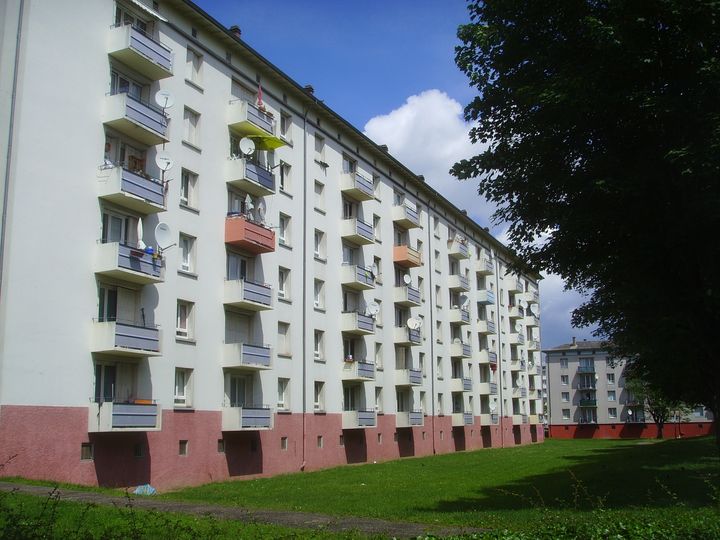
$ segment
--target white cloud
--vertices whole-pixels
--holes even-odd
[[[469,215],[482,226],[489,226],[494,207],[477,193],[477,182],[473,180],[459,181],[448,173],[454,163],[464,158],[468,158],[482,150],[481,145],[472,145],[468,137],[469,125],[463,120],[461,104],[440,90],[432,89],[409,97],[403,105],[387,114],[377,116],[369,120],[365,126],[364,133],[377,143],[388,145],[390,153],[417,174],[424,175],[427,183],[458,207],[467,210]]]
[[[450,167],[460,159],[467,158],[482,151],[482,146],[470,144],[468,133],[470,127],[463,119],[461,105],[442,91],[433,89],[409,97],[403,105],[387,114],[374,117],[366,123],[364,133],[378,144],[387,144],[391,154],[417,174],[422,174],[430,185],[459,208],[467,210],[469,215],[482,226],[490,226],[490,217],[495,208],[477,193],[477,182],[472,180],[460,182],[449,174]],[[540,282],[541,302],[541,336],[543,348],[569,342],[573,336],[583,339],[592,337],[590,329],[572,329],[570,322],[572,310],[583,302],[582,296],[578,292],[564,290],[564,282],[559,276],[551,274]],[[507,245],[508,224],[500,224],[490,228],[495,237]]]

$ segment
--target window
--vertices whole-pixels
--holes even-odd
[[[427,372],[425,358],[425,353],[420,351],[419,356],[419,361],[418,366],[422,374],[425,379],[427,376]]]
[[[278,240],[281,245],[290,245],[290,217],[280,213],[279,218],[279,225],[278,229],[279,231]]]
[[[195,241],[196,239],[190,236],[180,233],[179,238],[180,264],[180,270],[187,272],[195,272]]]
[[[570,398],[570,396],[569,392],[562,392],[561,395],[561,401],[564,402],[569,402]]]
[[[316,209],[324,211],[325,206],[324,195],[324,186],[321,182],[315,181],[314,188],[314,205]]]
[[[319,330],[315,330],[314,335],[314,360],[322,360],[324,356],[324,332]]]
[[[174,406],[177,407],[192,407],[191,392],[191,379],[192,369],[176,368],[175,371]]]
[[[186,107],[184,110],[183,141],[187,142],[194,146],[199,146],[199,122],[200,114]]]
[[[373,317],[376,326],[381,327],[383,323],[382,318],[382,302],[379,298],[374,300],[378,307],[378,311]]]
[[[343,154],[342,163],[342,172],[347,174],[351,174],[356,172],[357,165],[356,161],[351,158],[345,154]]]
[[[291,351],[290,334],[290,324],[285,322],[278,322],[278,341],[277,346],[278,354],[285,355],[289,355]]]
[[[374,237],[375,241],[380,242],[381,240],[381,217],[375,214],[373,216],[373,225]]]
[[[283,192],[290,192],[291,166],[285,162],[281,162],[279,169],[279,190]]]
[[[562,419],[565,420],[570,420],[570,409],[562,409]]]
[[[437,409],[438,411],[438,415],[440,416],[444,415],[443,399],[443,395],[442,393],[438,393],[438,399],[437,403],[438,407]],[[442,430],[441,433],[442,435]]]
[[[324,443],[322,435],[318,435],[316,439],[316,444],[317,448],[323,448]]]
[[[439,237],[439,230],[440,220],[438,216],[433,216],[433,231],[434,235]]]
[[[442,343],[443,339],[442,332],[442,321],[438,320],[437,322],[436,320],[436,340],[438,343]]]
[[[325,236],[324,232],[317,229],[315,229],[314,234],[314,256],[319,259],[325,260]]]
[[[189,48],[187,49],[186,64],[186,79],[198,85],[201,83],[202,56],[193,50]]]
[[[439,272],[441,271],[440,260],[440,254],[439,250],[435,250],[434,253],[434,265],[435,271]]]
[[[178,450],[178,454],[182,456],[184,456],[188,455],[188,440],[180,440],[179,443]]]
[[[177,300],[176,334],[177,337],[190,339],[192,336],[192,319],[193,303],[181,300]]]
[[[144,33],[148,34],[148,26],[146,22],[136,17],[134,13],[130,12],[126,8],[116,5],[115,18],[115,26],[126,25],[131,25]]]
[[[561,375],[561,384],[567,386],[569,383],[569,376],[567,375]]]
[[[560,361],[560,368],[563,369],[567,369],[568,367],[568,359],[566,358],[561,358]]]
[[[314,381],[314,411],[325,411],[324,394],[324,382],[320,381]]]
[[[92,443],[81,443],[81,453],[80,460],[93,460],[94,456],[94,447]]]
[[[279,299],[290,299],[290,292],[289,288],[290,282],[289,278],[290,270],[279,266],[278,273],[278,288],[277,293]]]
[[[197,183],[198,175],[182,168],[180,187],[180,205],[193,208],[197,208]]]
[[[617,408],[613,407],[609,407],[611,408],[608,408],[608,417],[612,419],[618,418],[617,417]]]
[[[292,142],[292,118],[290,114],[281,111],[280,120],[280,137],[288,142]]]
[[[382,414],[383,412],[383,403],[382,392],[383,388],[381,387],[376,387],[375,390],[375,409],[377,413]]]
[[[322,165],[327,165],[325,162],[325,138],[319,134],[315,132],[315,161]]]
[[[436,359],[436,378],[439,380],[443,380],[442,359],[439,355]]]
[[[277,406],[278,410],[289,410],[290,406],[289,395],[289,379],[285,378],[278,378],[278,391]]]
[[[111,86],[110,93],[113,95],[125,93],[137,100],[141,100],[143,96],[143,85],[140,84],[132,80],[128,77],[113,70],[111,73]]]
[[[435,303],[436,307],[442,307],[442,302],[441,287],[437,284],[435,287]]]
[[[383,354],[382,343],[376,341],[375,346],[375,363],[376,369],[381,370],[383,369]]]
[[[324,308],[324,282],[315,278],[314,283],[314,307],[320,309]]]
[[[615,374],[613,373],[607,373],[607,384],[610,385],[614,385],[615,383]]]
[[[375,280],[377,284],[382,284],[382,260],[379,256],[374,256],[373,261],[373,271]]]
[[[417,283],[420,294],[421,302],[425,302],[424,282],[424,278],[418,276]]]
[[[607,398],[609,402],[613,402],[616,401],[616,392],[613,390],[609,391],[608,392],[608,396]]]

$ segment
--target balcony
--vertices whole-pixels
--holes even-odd
[[[487,305],[494,305],[496,301],[494,292],[488,289],[478,290],[478,304]]]
[[[457,357],[468,358],[472,356],[472,349],[471,345],[466,343],[453,341],[450,345],[450,357]]]
[[[529,414],[531,415],[527,415],[528,421],[528,423],[533,424],[540,424],[541,422],[540,416],[536,414]]]
[[[393,262],[398,265],[407,268],[418,267],[422,266],[422,256],[420,252],[406,245],[397,245],[393,247]]]
[[[343,312],[341,315],[341,331],[346,333],[358,335],[365,335],[374,334],[375,330],[375,321],[371,316],[356,312]]]
[[[242,158],[232,158],[228,160],[226,167],[226,174],[227,184],[249,194],[260,197],[274,194],[276,191],[274,174],[263,166],[248,159]]]
[[[121,167],[114,167],[102,172],[108,176],[100,178],[98,184],[98,196],[104,200],[111,202],[121,207],[146,215],[165,211],[164,185],[160,182],[143,173],[131,171]]]
[[[375,365],[372,363],[365,360],[353,360],[349,358],[344,360],[341,379],[345,381],[371,381],[375,380]]]
[[[577,388],[579,390],[595,390],[596,388],[596,384],[595,380],[590,382],[582,382],[578,383]]]
[[[163,282],[162,269],[162,259],[158,256],[117,242],[100,244],[97,247],[96,259],[94,273],[112,278],[143,285]]]
[[[394,223],[405,229],[417,228],[421,226],[418,213],[416,209],[412,208],[406,204],[400,204],[402,205],[397,205],[392,208],[392,219]]]
[[[340,174],[340,189],[342,193],[360,202],[374,199],[374,190],[373,181],[364,177],[356,172],[349,172]]]
[[[539,302],[539,293],[536,291],[527,291],[525,294],[525,298],[528,303],[533,304],[538,304]]]
[[[105,108],[102,122],[127,136],[150,146],[161,144],[169,142],[168,133],[168,119],[162,110],[152,105],[145,103],[126,93],[120,93],[106,96]]]
[[[520,390],[520,397],[523,398],[527,398],[528,396],[528,392],[527,388],[523,387],[521,387]]]
[[[579,406],[582,407],[597,407],[597,400],[595,399],[581,399],[579,402]]]
[[[523,323],[527,328],[534,327],[538,327],[539,325],[539,319],[537,316],[533,315],[528,315],[527,312],[525,316],[523,319]]]
[[[524,345],[525,343],[525,337],[522,333],[518,332],[514,332],[509,334],[508,338],[508,342],[512,345]]]
[[[504,283],[507,291],[511,294],[518,293],[523,293],[523,288],[521,282],[517,278],[511,277],[504,277]]]
[[[526,344],[528,351],[539,351],[540,349],[540,342],[537,340],[531,340],[526,340]]]
[[[484,363],[497,364],[497,353],[486,350],[481,350],[479,354],[479,359],[480,363]]]
[[[470,257],[468,244],[465,238],[457,236],[453,239],[448,241],[448,255],[456,259],[467,259]]]
[[[173,76],[172,63],[172,50],[156,41],[134,26],[129,24],[116,26],[110,30],[107,50],[109,55],[151,80],[156,81]]]
[[[418,369],[395,369],[395,386],[416,386],[422,384],[422,372]]]
[[[477,330],[479,334],[485,335],[496,334],[496,326],[494,321],[482,320],[477,320]]]
[[[522,425],[523,423],[527,423],[527,417],[526,415],[518,414],[513,414],[512,417],[512,421],[513,425]]]
[[[497,395],[497,384],[492,382],[481,382],[477,384],[478,388],[478,392],[483,395]]]
[[[366,290],[375,288],[375,278],[372,269],[357,265],[352,265],[342,264],[340,271],[340,280],[342,285],[357,290]]]
[[[593,365],[580,365],[578,368],[578,373],[595,373],[595,366]]]
[[[402,412],[396,412],[396,427],[399,428],[416,427],[420,427],[424,425],[424,414],[422,410],[412,410],[414,411]]]
[[[452,427],[462,427],[474,424],[474,417],[473,413],[469,412],[463,412],[459,413],[452,413]]]
[[[267,253],[275,251],[275,233],[272,229],[251,220],[247,217],[239,214],[231,214],[227,216],[225,223],[225,243],[257,255],[258,254]]]
[[[250,343],[226,343],[224,346],[222,367],[227,368],[236,368],[256,371],[272,369],[272,358],[270,346],[248,344]]]
[[[493,424],[498,422],[493,422],[493,416],[497,417],[497,415],[495,415],[488,413],[481,413],[479,416],[480,425],[484,426]]]
[[[340,235],[343,239],[359,245],[369,245],[375,242],[373,225],[356,218],[351,218],[349,219],[343,219],[340,224]]]
[[[248,406],[236,407],[223,406],[221,409],[222,419],[222,431],[226,432],[235,431],[255,431],[272,429],[273,423],[273,416],[270,407],[265,405],[246,405]]]
[[[510,361],[510,371],[520,371],[521,369],[521,361],[517,358],[511,358]]]
[[[448,288],[452,291],[457,291],[464,292],[469,291],[469,281],[467,277],[455,274],[448,276],[447,281]]]
[[[485,256],[481,256],[481,258],[477,260],[476,265],[476,273],[483,275],[492,275],[494,272],[494,265],[493,261]]]
[[[518,386],[513,386],[512,389],[512,396],[517,398],[521,397],[526,397],[527,396],[527,392],[525,388]],[[525,395],[523,396],[523,392]]]
[[[355,429],[374,428],[377,424],[377,416],[375,410],[358,410],[354,411],[342,411],[342,429]]]
[[[118,356],[141,358],[160,355],[160,330],[154,326],[145,326],[116,321],[95,321],[93,324],[91,353],[112,354]]]
[[[470,324],[470,315],[469,310],[457,307],[454,307],[449,310],[449,315],[448,319],[451,324],[458,324],[463,325]]]
[[[263,311],[272,309],[272,289],[270,285],[254,282],[247,280],[225,280],[223,304],[250,311]]]
[[[273,150],[285,145],[285,141],[275,135],[276,129],[276,123],[272,114],[261,110],[253,104],[241,99],[235,99],[229,102],[228,111],[228,127],[239,135],[252,138],[257,149],[262,150]]]
[[[394,302],[399,305],[407,307],[416,307],[421,305],[421,295],[420,290],[408,285],[403,286],[398,286],[394,287]]]
[[[419,329],[411,329],[405,326],[394,328],[394,344],[399,345],[413,346],[422,344],[422,336]]]
[[[470,378],[462,377],[453,377],[450,381],[450,392],[472,392],[472,381]]]
[[[519,306],[515,305],[509,305],[508,308],[508,318],[511,320],[515,320],[519,319],[524,318],[524,311]]]
[[[125,403],[117,403],[108,401],[100,403],[92,402],[88,408],[88,433],[109,432],[137,432],[160,431],[162,415],[160,406],[152,400],[138,400]]]

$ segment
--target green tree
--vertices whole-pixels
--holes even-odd
[[[637,403],[643,406],[644,410],[648,412],[657,426],[657,439],[662,439],[664,425],[671,419],[680,419],[686,416],[690,412],[690,408],[687,405],[680,401],[668,398],[666,394],[658,386],[648,383],[647,381],[632,373],[632,367],[626,371],[625,378],[625,388],[634,398]]]
[[[479,93],[465,108],[466,119],[475,123],[470,136],[486,150],[454,165],[451,171],[458,179],[478,179],[480,193],[498,206],[493,219],[509,224],[509,244],[528,265],[562,275],[568,287],[588,293],[588,300],[573,313],[574,325],[597,324],[599,335],[613,341],[616,356],[637,357],[646,381],[662,389],[669,398],[704,404],[715,414],[719,449],[720,373],[713,336],[720,326],[720,243],[715,236],[720,227],[720,2],[691,0],[603,0],[525,1],[487,0],[469,2],[470,23],[459,26],[456,62]]]

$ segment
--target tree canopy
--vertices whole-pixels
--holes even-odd
[[[459,27],[456,62],[479,93],[465,108],[466,119],[473,122],[470,138],[487,149],[454,165],[451,171],[458,179],[477,179],[480,193],[499,207],[493,219],[509,223],[509,244],[529,266],[562,275],[569,287],[589,293],[588,300],[572,314],[575,325],[597,324],[600,335],[612,341],[615,354],[634,358],[644,379],[661,387],[669,398],[704,404],[720,415],[720,368],[716,344],[710,339],[720,327],[720,197],[720,2],[691,0],[590,0],[538,1],[487,0],[469,2],[470,22]]]

